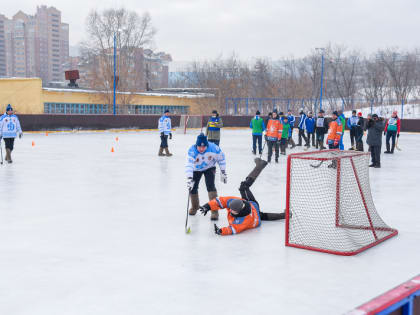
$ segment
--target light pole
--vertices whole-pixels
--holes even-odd
[[[318,51],[321,51],[321,76],[320,93],[320,111],[322,108],[322,101],[323,85],[323,81],[324,63],[324,56],[325,48],[314,48]]]
[[[116,32],[114,32],[114,53],[113,58],[114,56],[113,64],[114,68],[113,85],[113,115],[116,115]]]

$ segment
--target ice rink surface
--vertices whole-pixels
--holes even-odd
[[[159,136],[156,131],[136,132],[93,132],[45,134],[25,134],[24,139],[15,141],[14,164],[0,167],[0,314],[10,315],[173,314],[242,314],[341,314],[420,273],[420,208],[419,204],[420,134],[401,134],[400,146],[403,150],[392,155],[382,155],[382,169],[370,169],[371,188],[377,211],[388,225],[399,230],[399,235],[357,256],[343,257],[293,248],[284,246],[284,221],[264,222],[260,228],[229,237],[216,236],[208,215],[191,217],[192,234],[184,234],[187,194],[184,167],[188,147],[195,142],[196,131],[190,135],[175,134],[169,145],[174,157],[158,157]],[[250,130],[222,130],[221,148],[226,152],[228,184],[224,185],[216,178],[219,195],[239,195],[238,185],[254,166]],[[279,165],[269,164],[252,187],[263,211],[280,212],[285,208],[286,157],[281,157]],[[208,200],[203,181],[200,188],[201,205]],[[224,226],[227,221],[224,209],[217,224]],[[110,152],[113,145],[116,153]]]

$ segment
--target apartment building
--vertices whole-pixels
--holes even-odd
[[[21,11],[17,13],[10,19],[0,14],[0,76],[17,77],[40,77],[44,85],[48,85],[52,82],[63,81],[64,79],[63,64],[66,63],[69,57],[69,25],[61,22],[61,12],[54,7],[38,6],[35,15],[29,15]],[[2,60],[5,60],[5,67],[2,67]],[[4,42],[1,41],[4,36]]]

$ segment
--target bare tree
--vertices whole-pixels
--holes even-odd
[[[145,82],[143,64],[143,48],[152,44],[156,31],[152,24],[150,15],[146,13],[140,16],[135,12],[121,8],[119,9],[107,9],[101,12],[94,10],[90,12],[86,20],[87,40],[83,42],[81,46],[82,57],[86,62],[88,66],[87,74],[89,87],[103,92],[104,98],[107,103],[111,105],[112,99],[112,95],[114,75],[114,62],[113,58],[114,50],[114,38],[116,39],[117,61],[116,65],[118,78],[118,91],[123,92],[118,94],[118,103],[123,104],[129,104],[131,92],[145,90]]]
[[[367,102],[372,102],[375,104],[383,104],[385,98],[387,93],[389,82],[387,70],[383,62],[375,55],[369,58],[364,58],[362,64],[361,83],[362,87],[363,95]]]

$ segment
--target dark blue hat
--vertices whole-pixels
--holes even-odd
[[[169,113],[169,110],[167,109],[163,112],[165,113]]]
[[[12,106],[9,104],[8,103],[6,110],[6,111],[10,111],[13,110]]]
[[[199,146],[208,146],[208,141],[206,136],[202,133],[197,137],[196,145]]]

